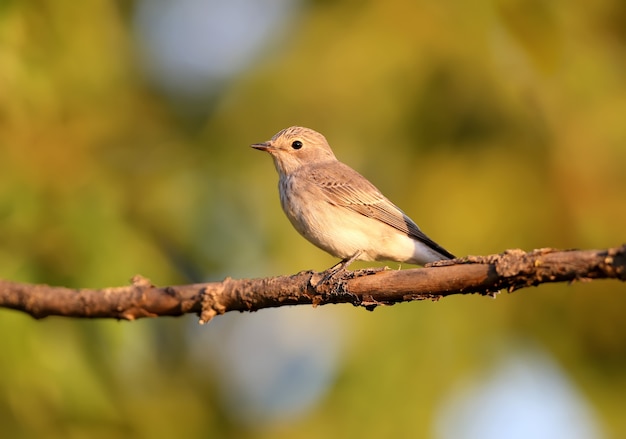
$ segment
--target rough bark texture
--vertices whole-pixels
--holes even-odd
[[[422,299],[438,299],[447,295],[475,293],[494,296],[501,288],[510,291],[549,282],[567,282],[605,278],[626,280],[626,244],[620,247],[603,250],[569,250],[541,249],[530,252],[514,249],[497,255],[468,257],[436,263],[424,268],[402,270],[374,269],[343,271],[329,277],[327,272],[304,271],[294,275],[255,279],[226,279],[220,282],[161,287],[157,287],[141,276],[135,276],[129,286],[95,289],[79,289],[29,284],[0,280],[0,306],[22,311],[36,318],[41,318],[53,315],[86,318],[110,318],[132,320],[144,317],[177,316],[192,313],[200,314],[200,322],[205,323],[217,315],[230,311],[255,311],[263,308],[307,304],[316,306],[332,303],[349,303],[371,310],[377,306]]]

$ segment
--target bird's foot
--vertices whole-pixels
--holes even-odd
[[[361,252],[362,251],[358,251],[348,258],[344,259],[335,265],[324,271],[324,275],[318,284],[324,283],[332,279],[333,277],[342,272],[353,262],[360,256]]]

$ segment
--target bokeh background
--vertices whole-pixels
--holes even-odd
[[[248,147],[293,124],[308,126],[326,134],[338,157],[365,175],[420,224],[427,234],[457,255],[498,253],[508,248],[603,248],[626,242],[626,3],[620,0],[577,2],[528,0],[412,1],[232,0],[0,1],[0,278],[92,288],[123,285],[138,272],[159,285],[294,273],[306,269],[323,270],[337,261],[304,240],[292,229],[280,208],[271,158]],[[626,286],[612,280],[584,284],[546,285],[490,299],[474,296],[399,305],[370,312],[346,306],[285,308],[221,316],[202,328],[193,316],[125,322],[49,318],[39,322],[14,311],[0,309],[0,436],[15,438],[241,438],[413,437],[436,438],[618,438],[626,436]]]

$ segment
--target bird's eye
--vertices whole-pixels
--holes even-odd
[[[301,141],[297,140],[294,140],[291,145],[293,149],[299,150],[298,149],[302,148],[303,144]]]

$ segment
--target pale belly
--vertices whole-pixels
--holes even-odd
[[[358,259],[367,261],[380,260],[391,260],[404,262],[419,263],[415,258],[416,247],[421,244],[390,226],[377,220],[362,215],[346,207],[330,204],[322,197],[307,197],[306,202],[291,192],[289,198],[281,196],[281,204],[289,220],[299,233],[316,246],[337,257],[344,259],[352,257],[355,253],[360,252]]]

